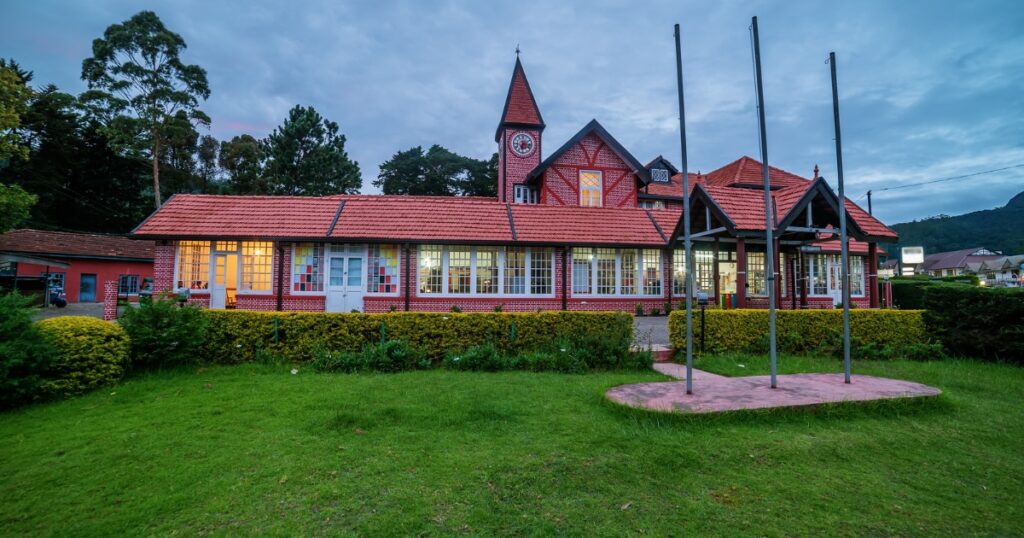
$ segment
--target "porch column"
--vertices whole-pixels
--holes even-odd
[[[865,270],[867,274],[867,282],[869,297],[869,306],[872,308],[879,308],[878,287],[878,282],[877,275],[878,267],[877,244],[874,242],[870,242],[868,248],[868,256],[866,262],[867,266]]]
[[[742,238],[737,238],[736,248],[737,266],[736,289],[737,287],[737,308],[746,308],[747,289],[746,285],[747,281],[746,275],[747,271],[745,251],[745,240]]]

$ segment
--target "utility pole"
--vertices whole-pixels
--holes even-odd
[[[849,304],[850,299],[847,226],[846,219],[842,150],[836,68],[836,58],[834,52],[830,52],[829,59],[831,75],[837,166],[840,230],[841,252],[841,275],[843,314],[843,342],[844,380],[846,384],[851,383],[850,333]],[[877,294],[877,289],[871,291]]]
[[[777,363],[775,293],[773,226],[767,145],[765,121],[764,102],[757,16],[752,18],[752,33],[755,67],[755,77],[758,111],[760,143],[763,173],[765,218],[766,226],[766,257],[765,264],[767,280],[769,311],[769,332],[770,372],[771,388],[777,388]]]
[[[681,149],[681,166],[684,206],[683,210],[684,228],[685,287],[686,313],[686,394],[693,394],[692,380],[693,360],[692,302],[694,294],[693,279],[693,267],[691,255],[691,228],[687,149],[686,139],[684,95],[682,71],[680,30],[679,24],[675,24],[674,29],[676,56],[677,82],[678,95]]]

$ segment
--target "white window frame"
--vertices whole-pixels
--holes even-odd
[[[173,279],[174,291],[181,289],[176,285],[180,279],[180,259],[182,251],[182,243],[187,242],[206,243],[207,249],[207,278],[206,282],[207,286],[204,288],[191,288],[191,286],[182,286],[189,290],[190,295],[207,295],[211,293],[212,276],[214,261],[213,250],[214,242],[209,240],[197,241],[190,241],[178,241],[175,245],[175,261]]]
[[[512,187],[514,187],[514,203],[521,204],[538,204],[538,194],[537,190],[527,185],[517,184]]]
[[[662,184],[671,183],[671,175],[668,169],[657,167],[659,168],[653,168],[650,170],[651,174],[651,181],[655,183],[660,183]],[[655,172],[659,173],[657,175],[662,177],[665,179],[660,179],[656,176]]]
[[[136,296],[139,294],[139,290],[141,283],[141,276],[138,274],[120,274],[118,281],[118,287],[117,291],[118,295]],[[125,279],[129,279],[129,283],[134,278],[134,291],[122,291],[122,285]]]
[[[665,266],[663,252],[659,249],[615,249],[615,280],[613,293],[596,293],[598,272],[597,249],[588,247],[578,247],[571,250],[569,268],[570,274],[569,293],[572,297],[597,299],[604,298],[656,298],[665,296]],[[645,294],[643,277],[644,259],[644,251],[653,251],[657,253],[658,265],[660,276],[660,293],[654,294]],[[576,292],[573,281],[573,270],[576,250],[586,249],[589,253],[589,292]],[[633,269],[635,294],[622,294],[622,276],[624,272]],[[626,250],[634,253],[635,266],[627,268],[622,265],[622,255]]]
[[[835,258],[836,263],[840,262],[840,254],[811,254],[809,257],[810,267],[808,273],[808,297],[832,297],[827,292],[828,286],[827,282],[828,274],[827,274],[830,258]],[[865,256],[855,255],[849,255],[849,260],[851,263],[854,258],[858,258],[862,260],[862,270],[860,274],[860,285],[861,293],[853,293],[852,271],[850,272],[851,280],[851,297],[863,298],[867,295],[865,271],[867,267]],[[824,259],[823,270],[825,271],[826,293],[822,294],[818,293],[814,293],[814,280],[817,273],[817,265],[816,261],[819,257]],[[842,288],[840,283],[840,290]]]
[[[649,209],[653,209],[657,210],[666,208],[666,203],[662,200],[641,200],[638,204],[638,208]]]
[[[603,173],[601,170],[585,169],[580,169],[578,175],[579,194],[580,206],[583,207],[604,207],[603,202]],[[591,191],[596,189],[598,197],[598,205],[583,205],[584,193],[586,191]],[[583,173],[592,173],[597,174],[598,179],[598,183],[597,187],[591,186],[584,187],[582,180]]]
[[[421,283],[420,262],[418,255],[416,262],[416,283],[415,288],[417,296],[423,297],[476,298],[550,298],[555,297],[555,249],[548,249],[550,253],[549,259],[551,268],[550,279],[551,292],[546,294],[532,294],[533,277],[532,264],[535,248],[526,247],[526,276],[526,293],[511,294],[506,292],[505,283],[506,246],[479,245],[479,248],[497,248],[497,293],[477,293],[477,252],[478,246],[469,246],[471,254],[470,259],[470,293],[452,293],[450,289],[449,252],[452,247],[464,247],[464,245],[440,245],[430,244],[431,248],[435,246],[440,248],[442,267],[442,292],[421,292]]]

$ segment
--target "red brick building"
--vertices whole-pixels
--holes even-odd
[[[155,241],[155,289],[190,289],[191,301],[214,308],[332,311],[448,310],[455,306],[464,311],[559,309],[584,310],[665,310],[667,302],[677,305],[684,295],[681,220],[683,200],[680,174],[669,161],[660,156],[643,165],[594,119],[542,160],[544,121],[518,58],[494,141],[498,144],[498,197],[494,198],[361,195],[302,197],[176,195],[132,232],[132,237]],[[766,307],[765,218],[760,162],[744,157],[710,173],[690,175],[696,285],[724,307]],[[838,198],[822,178],[808,179],[770,167],[777,260],[779,306],[786,308],[832,307],[839,296],[838,246],[833,230],[838,228]],[[897,234],[847,200],[853,301],[864,307],[876,306],[877,243],[895,241]]]
[[[5,265],[3,271],[20,278],[49,276],[51,283],[63,287],[69,303],[103,301],[103,284],[109,281],[118,282],[121,293],[129,298],[137,296],[144,279],[153,277],[154,245],[152,241],[134,241],[119,235],[97,234],[20,229],[0,235],[0,255]]]

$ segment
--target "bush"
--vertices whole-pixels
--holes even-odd
[[[524,370],[538,372],[554,372],[574,374],[579,374],[587,372],[587,365],[578,353],[572,353],[567,351],[556,350],[552,351],[537,351],[527,352],[519,356],[519,368]]]
[[[292,313],[207,310],[202,313],[210,322],[202,354],[209,362],[234,363],[253,361],[257,349],[279,352],[290,361],[301,362],[313,360],[314,350],[320,348],[337,352],[359,352],[369,343],[376,343],[386,339],[402,340],[412,346],[424,350],[431,361],[441,361],[448,353],[461,352],[491,341],[503,355],[516,355],[526,351],[545,349],[565,338],[575,342],[587,334],[604,335],[620,335],[614,340],[624,353],[632,339],[632,319],[629,314],[618,312],[468,313],[464,314],[403,312],[389,314]]]
[[[781,310],[777,313],[776,334],[777,349],[782,352],[793,353],[818,352],[841,347],[842,310]],[[769,326],[767,310],[740,309],[736,310],[706,310],[705,352],[766,352]],[[850,312],[851,338],[863,344],[875,343],[880,345],[903,346],[928,343],[921,311],[857,309]],[[685,347],[685,314],[677,311],[671,314],[669,322],[670,339],[676,349]],[[701,331],[700,318],[695,318],[693,328],[696,347],[700,345]]]
[[[486,343],[470,348],[462,353],[449,353],[446,357],[443,364],[447,368],[455,370],[484,371],[495,372],[513,369],[519,362],[502,355],[493,343]]]
[[[39,395],[44,373],[48,366],[53,351],[32,320],[33,309],[29,305],[33,302],[32,298],[20,296],[14,292],[0,296],[0,409],[13,407],[30,401]]]
[[[187,305],[181,306],[172,297],[165,296],[141,301],[139,307],[128,309],[118,321],[129,335],[131,343],[131,366],[138,369],[154,367],[158,368],[195,363],[204,344],[209,322],[208,317],[197,307]]]
[[[430,364],[424,352],[399,340],[391,340],[376,344],[368,344],[359,352],[337,351],[330,351],[320,347],[314,351],[313,366],[317,371],[328,372],[343,372],[350,373],[362,371],[373,371],[391,373],[416,369],[428,368]]]
[[[927,309],[924,314],[924,323],[928,329],[951,353],[993,359],[1007,359],[1024,364],[1024,289],[1001,288],[997,289],[948,285],[928,288],[924,296],[924,303]]]
[[[124,330],[118,325],[90,317],[67,316],[48,319],[38,323],[39,329],[56,351],[55,359],[48,370],[41,388],[47,395],[74,396],[121,379],[129,360],[129,340]]]

